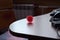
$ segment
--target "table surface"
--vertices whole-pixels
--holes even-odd
[[[28,25],[28,23],[25,17],[25,19],[18,20],[12,23],[9,27],[9,29],[13,32],[20,34],[20,33],[23,34],[32,35],[39,36],[52,38],[57,39],[59,39],[58,34],[57,36],[56,30],[52,27],[50,22],[49,21],[51,17],[50,18],[50,14],[44,14],[46,15],[41,15],[33,17],[33,24],[32,25]]]

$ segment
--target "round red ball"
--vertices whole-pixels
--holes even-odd
[[[33,16],[29,15],[31,16],[27,16],[27,21],[30,23],[32,23],[33,19]]]

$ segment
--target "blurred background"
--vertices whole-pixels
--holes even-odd
[[[7,32],[9,25],[13,22],[20,19],[24,18],[29,15],[33,15],[34,16],[46,14],[50,12],[55,9],[60,8],[60,0],[0,0],[0,34],[4,35],[4,34],[1,33],[9,34],[4,32]],[[0,39],[2,37],[1,35]],[[5,36],[6,36],[7,35],[5,35]]]

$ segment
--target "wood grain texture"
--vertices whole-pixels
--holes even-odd
[[[7,10],[9,11],[0,11],[0,30],[4,29],[9,27],[10,23],[13,23],[11,22],[15,21],[15,16],[13,11],[11,10]]]
[[[0,9],[12,8],[13,6],[13,1],[11,0],[0,0]]]
[[[60,6],[60,0],[14,0],[16,4],[17,2],[18,4],[21,3],[30,3],[42,5],[47,6]]]

